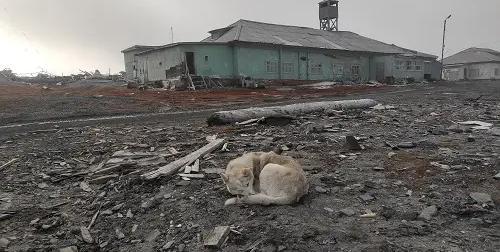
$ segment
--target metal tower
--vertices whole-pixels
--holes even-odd
[[[338,31],[338,5],[339,1],[335,0],[325,0],[319,3],[319,10],[320,28],[321,30],[332,31]]]

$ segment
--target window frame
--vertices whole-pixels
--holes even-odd
[[[322,75],[323,73],[322,64],[320,63],[315,63],[311,64],[311,74],[318,75]]]
[[[278,71],[278,63],[275,61],[268,60],[265,62],[266,72],[267,73],[277,73]]]
[[[291,74],[295,72],[294,70],[295,66],[294,63],[289,62],[286,62],[282,63],[282,70],[284,74]]]
[[[354,76],[359,77],[361,73],[361,66],[358,64],[355,64],[351,65],[351,76]],[[355,67],[358,70],[354,71]],[[358,73],[355,73],[356,72]]]

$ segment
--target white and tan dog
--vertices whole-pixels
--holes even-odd
[[[292,204],[299,201],[302,196],[308,193],[308,184],[303,170],[298,162],[291,157],[279,155],[274,152],[265,153],[263,152],[252,152],[230,161],[226,169],[225,174],[221,175],[226,185],[229,192],[234,195],[243,196],[229,199],[225,202],[225,206],[237,204],[282,205]]]

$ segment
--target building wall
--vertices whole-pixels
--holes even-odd
[[[430,76],[430,79],[435,80],[440,80],[441,78],[441,63],[435,60],[427,60],[429,61],[424,61],[424,74]]]
[[[445,66],[444,73],[444,79],[451,81],[464,80],[479,80],[496,79],[500,79],[500,63],[478,63],[474,64],[455,66]]]
[[[309,49],[303,49],[272,47],[256,46],[250,46],[238,46],[235,48],[236,68],[235,76],[250,76],[255,79],[291,79],[312,80],[365,81],[369,79],[370,73],[370,56],[354,53],[337,52]],[[353,74],[353,66],[358,67],[358,74]]]
[[[216,76],[224,78],[232,78],[233,74],[233,64],[232,49],[226,45],[213,45],[179,45],[149,52],[138,56],[139,78],[142,83],[150,81],[159,81],[177,77],[185,70],[185,52],[193,52],[194,56],[195,75]]]
[[[151,49],[149,48],[138,48],[124,53],[125,70],[127,79],[134,79],[139,76],[138,75],[138,59],[137,54]]]

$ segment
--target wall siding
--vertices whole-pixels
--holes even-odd
[[[478,64],[473,64],[457,66],[445,66],[444,73],[444,79],[451,81],[463,80],[467,79],[468,80],[481,80],[496,79],[500,79],[500,75],[495,75],[495,69],[500,69],[500,63],[476,63]],[[479,70],[477,75],[472,74],[471,72]],[[467,74],[467,76],[464,75]]]

